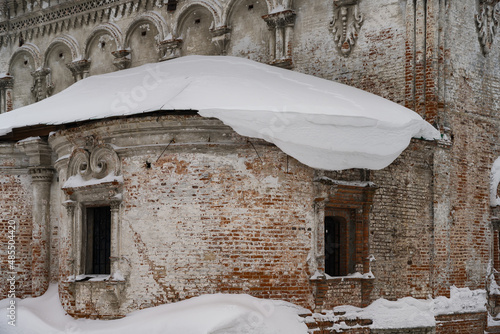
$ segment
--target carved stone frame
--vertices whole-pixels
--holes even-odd
[[[67,199],[64,204],[67,209],[70,238],[71,242],[70,261],[72,265],[71,271],[74,277],[86,273],[84,248],[85,244],[86,208],[94,206],[111,206],[111,267],[110,280],[115,280],[116,277],[121,277],[120,262],[121,257],[120,244],[120,235],[121,217],[120,210],[123,188],[123,180],[121,176],[120,160],[112,148],[106,145],[101,145],[88,150],[80,148],[74,150],[68,165],[68,180],[63,187]],[[80,182],[73,182],[77,177]]]

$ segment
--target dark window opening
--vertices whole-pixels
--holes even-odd
[[[201,19],[195,19],[195,24],[200,24],[201,23]]]
[[[252,4],[248,6],[248,10],[252,10],[254,7],[254,5]]]
[[[175,11],[177,7],[178,0],[169,0],[167,4],[167,11],[172,12],[170,11]]]
[[[342,217],[334,216],[326,216],[324,225],[325,231],[324,235],[325,257],[325,273],[331,276],[345,276],[355,271],[355,228],[351,222]]]
[[[146,36],[147,35],[147,31],[142,31],[141,34],[141,36]]]
[[[86,232],[86,267],[85,274],[110,274],[111,229],[111,211],[109,206],[103,207],[88,207],[86,210],[87,231]]]

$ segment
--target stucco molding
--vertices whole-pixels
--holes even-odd
[[[338,50],[344,57],[349,56],[357,41],[359,32],[364,20],[363,16],[359,10],[359,0],[333,0],[333,16],[330,24],[330,28],[334,36],[334,40]]]
[[[496,34],[498,29],[499,21],[496,11],[496,6],[500,1],[500,0],[478,0],[478,14],[475,15],[476,26],[478,31],[478,36],[482,51],[483,55],[487,56],[491,49]]]

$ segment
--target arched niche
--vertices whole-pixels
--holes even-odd
[[[69,46],[59,41],[58,42],[52,43],[45,54],[45,67],[50,69],[50,73],[47,81],[51,88],[51,95],[55,94],[69,87],[74,81],[73,76],[67,65],[73,61],[72,52]]]
[[[113,63],[114,57],[112,53],[113,52],[122,50],[123,46],[123,38],[122,34],[117,26],[111,23],[107,23],[94,28],[94,29],[86,40],[84,50],[84,58],[90,61],[89,75],[94,75],[106,73],[114,71],[116,69]]]
[[[227,51],[227,55],[242,57],[262,62],[267,62],[269,57],[269,41],[271,37],[271,33],[262,17],[268,13],[268,6],[264,0],[234,0],[230,8],[228,15],[228,26],[231,27],[231,37]]]
[[[9,63],[9,74],[13,76],[14,80],[12,98],[12,104],[13,110],[36,102],[32,89],[34,81],[31,73],[40,67],[40,55],[37,48],[31,48],[28,46],[23,46],[14,53]]]
[[[145,19],[135,22],[129,29],[127,33],[126,44],[131,49],[131,67],[139,66],[144,64],[157,62],[159,58],[158,42],[162,40],[160,32],[154,23]]]
[[[208,9],[199,4],[188,7],[180,16],[177,32],[183,42],[181,53],[182,56],[191,55],[213,55],[217,53],[215,46],[212,42],[212,35],[210,29],[214,27],[214,17]]]

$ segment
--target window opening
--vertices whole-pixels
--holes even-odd
[[[102,207],[89,207],[86,209],[87,231],[86,273],[87,274],[110,274],[111,229],[111,211],[109,206]]]
[[[331,276],[345,276],[355,271],[355,230],[352,222],[347,220],[344,217],[332,216],[325,217],[324,229],[325,263],[325,273]]]

